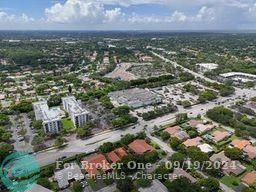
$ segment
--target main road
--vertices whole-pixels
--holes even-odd
[[[206,77],[203,75],[195,72],[189,69],[184,67],[176,62],[170,60],[159,54],[155,52],[151,51],[151,53],[157,57],[158,57],[168,63],[171,63],[175,68],[179,67],[180,68],[184,71],[190,73],[196,77],[198,77],[212,83],[218,83],[219,85],[219,82]]]

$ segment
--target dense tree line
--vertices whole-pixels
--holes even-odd
[[[152,111],[151,111],[144,113],[141,114],[142,118],[147,121],[153,119],[158,118],[156,117],[160,117],[166,114],[177,111],[177,107],[176,106],[172,104],[167,104],[169,105],[161,107],[157,107]]]

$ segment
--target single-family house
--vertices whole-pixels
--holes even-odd
[[[137,154],[141,155],[146,153],[151,152],[155,149],[154,148],[148,144],[145,140],[139,139],[137,139],[135,140],[127,146],[132,150],[130,151],[132,151]]]

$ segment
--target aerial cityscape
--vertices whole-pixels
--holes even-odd
[[[182,0],[141,0],[136,1],[114,0],[44,0],[1,0],[0,7],[0,174],[0,192],[29,192],[256,192],[256,21],[256,0],[197,0],[189,2]]]

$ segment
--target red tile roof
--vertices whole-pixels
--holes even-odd
[[[220,131],[219,130],[215,131],[212,135],[213,137],[213,141],[218,142],[219,142],[229,137],[230,135],[230,133],[226,131]]]
[[[115,153],[121,158],[128,155],[128,154],[124,148],[120,147],[120,148],[115,149]]]
[[[181,140],[185,140],[185,139],[189,138],[189,136],[186,132],[182,130],[180,126],[174,126],[172,127],[167,128],[166,127],[165,132],[169,133],[171,137],[175,137]]]
[[[202,124],[202,121],[197,120],[193,119],[188,122],[191,127],[195,127],[199,124]]]
[[[113,163],[115,163],[120,160],[122,159],[114,152],[116,151],[112,151],[108,153],[107,156]]]
[[[168,132],[171,136],[175,136],[175,134],[181,131],[181,127],[179,126],[174,126],[172,127],[167,128],[166,127],[165,132]]]
[[[233,140],[231,143],[232,146],[241,150],[246,147],[246,146],[250,144],[250,141],[246,140],[242,140],[236,139],[237,140]]]
[[[252,185],[256,183],[256,171],[252,171],[252,172],[246,174],[241,180],[243,182],[251,186]]]
[[[256,158],[256,147],[251,145],[247,145],[243,150],[248,156],[248,158],[252,160],[252,159]]]
[[[127,153],[124,148],[120,147],[120,148],[114,150],[107,154],[108,158],[114,163],[115,163],[123,158],[123,157],[127,155]]]
[[[202,138],[201,137],[197,137],[195,138],[186,140],[186,141],[182,143],[187,147],[197,146],[201,144],[202,140]]]
[[[154,148],[148,144],[147,144],[145,140],[138,139],[134,141],[128,145],[130,149],[136,153],[137,154],[144,154],[148,152],[150,152],[154,150]]]
[[[105,172],[110,170],[111,168],[109,163],[105,157],[105,156],[101,154],[96,154],[98,155],[91,156],[90,158],[86,159],[81,162],[84,168],[89,175],[90,176],[92,177],[98,174],[99,174],[99,170],[101,170]]]

